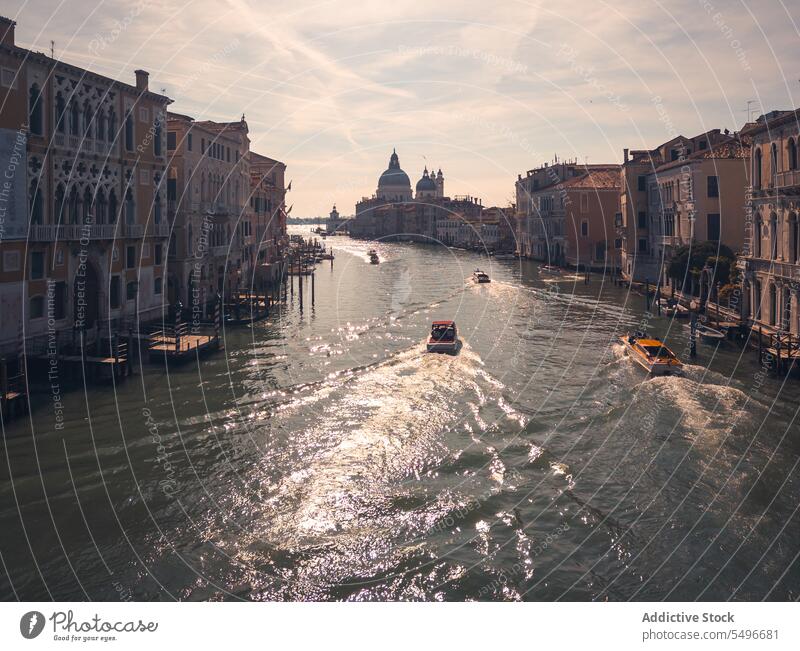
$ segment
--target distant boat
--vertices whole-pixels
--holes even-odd
[[[541,265],[539,268],[540,273],[544,274],[553,275],[562,275],[562,270],[558,267],[551,265]]]
[[[644,332],[636,332],[620,338],[629,356],[652,375],[658,376],[676,374],[682,371],[682,364],[675,355],[664,343],[657,339],[648,337]]]
[[[374,265],[375,265],[379,264],[380,260],[378,254],[373,250],[369,252],[370,263]]]
[[[498,260],[503,260],[516,259],[518,256],[514,254],[508,253],[502,253],[500,254],[496,254],[495,253],[494,258]]]
[[[487,273],[486,273],[481,270],[476,268],[473,274],[473,278],[476,283],[490,283],[490,278]]]

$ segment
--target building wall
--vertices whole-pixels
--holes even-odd
[[[165,168],[165,135],[162,122],[169,99],[147,91],[147,73],[138,72],[136,84],[125,84],[15,46],[7,42],[0,46],[0,68],[17,71],[9,97],[0,112],[0,129],[15,130],[25,123],[25,160],[14,179],[16,189],[25,200],[22,204],[24,229],[15,241],[9,230],[1,241],[3,311],[20,315],[13,321],[8,317],[0,327],[0,347],[7,350],[19,344],[19,322],[24,324],[26,339],[45,334],[49,329],[71,330],[73,325],[90,329],[108,321],[119,324],[155,318],[161,310],[163,287],[163,264],[156,263],[157,247],[163,248],[168,232],[162,181]],[[129,113],[132,120],[127,130],[125,118]]]

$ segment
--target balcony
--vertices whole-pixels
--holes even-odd
[[[116,224],[110,224],[97,225],[93,224],[37,224],[30,226],[29,241],[43,242],[62,241],[99,240],[112,240],[115,238]]]
[[[676,235],[661,235],[661,242],[662,246],[676,247],[681,246],[682,242],[681,237]]]
[[[158,224],[151,224],[151,235],[154,237],[169,237],[170,233],[170,223],[160,223]]]
[[[129,223],[125,223],[123,226],[123,233],[124,237],[129,238],[142,238],[144,234],[144,224]]]
[[[759,272],[777,277],[789,278],[800,282],[800,263],[794,264],[784,261],[772,260],[748,257],[744,258],[747,271],[752,271]]]
[[[780,188],[788,188],[794,186],[800,186],[800,170],[791,170],[787,171],[776,173],[775,183],[775,187]],[[800,187],[798,187],[798,191],[800,191]]]

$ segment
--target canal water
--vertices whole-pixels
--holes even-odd
[[[687,362],[688,331],[682,322],[644,314],[644,299],[594,274],[589,285],[576,275],[547,280],[534,262],[504,261],[430,245],[362,242],[339,237],[329,239],[337,260],[317,267],[312,305],[311,279],[304,279],[302,311],[297,282],[285,308],[250,328],[226,329],[224,352],[168,371],[152,364],[122,384],[77,388],[63,394],[63,429],[45,398],[28,418],[5,424],[0,479],[0,595],[3,599],[272,600],[780,600],[800,598],[799,381],[773,377],[758,366],[755,353],[727,343],[716,349],[700,344],[683,377],[649,378],[623,354],[618,335],[644,327],[663,338]],[[457,356],[425,354],[424,341],[432,319],[456,319],[464,345]],[[476,265],[490,273],[492,283],[478,286],[469,279]],[[370,266],[365,252],[375,246],[383,262]]]

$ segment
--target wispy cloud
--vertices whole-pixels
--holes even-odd
[[[579,1],[559,4],[510,0],[491,8],[482,0],[441,0],[433,4],[403,0],[350,3],[339,0],[287,3],[227,0],[106,1],[98,4],[76,0],[46,8],[19,0],[10,0],[4,10],[18,21],[18,42],[46,52],[54,38],[59,56],[117,78],[133,80],[133,70],[142,67],[151,71],[151,83],[176,99],[173,109],[207,119],[230,119],[246,113],[255,149],[288,162],[296,214],[323,214],[334,201],[346,211],[360,196],[371,193],[394,145],[406,170],[415,181],[426,159],[445,170],[449,192],[479,195],[488,203],[501,203],[511,196],[516,175],[555,153],[595,162],[620,160],[622,147],[654,146],[664,139],[664,128],[653,106],[652,96],[660,96],[672,122],[686,134],[716,127],[738,128],[745,119],[745,101],[759,96],[766,109],[797,105],[797,8],[777,0],[761,1],[751,14],[746,4],[711,0]]]

